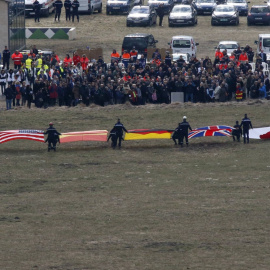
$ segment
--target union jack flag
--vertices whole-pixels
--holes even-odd
[[[229,126],[219,125],[215,126],[208,126],[195,129],[190,132],[188,136],[189,140],[191,138],[199,137],[212,136],[226,136],[230,137],[232,136],[231,134],[233,127]]]
[[[35,141],[44,142],[44,136],[43,131],[39,130],[9,130],[5,131],[1,131],[0,134],[0,144],[13,140],[20,139],[34,140]]]

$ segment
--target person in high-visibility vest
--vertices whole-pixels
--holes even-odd
[[[82,57],[80,60],[81,65],[84,72],[86,70],[89,62],[89,60],[84,53]]]
[[[131,59],[132,58],[133,58],[133,62],[135,62],[136,61],[138,56],[138,52],[135,48],[134,46],[133,48],[130,52]]]
[[[236,98],[237,102],[242,101],[243,97],[243,91],[241,87],[240,83],[237,83],[236,90],[237,88],[236,93]]]
[[[28,56],[28,57],[25,62],[26,68],[28,71],[30,69],[33,61],[31,56]]]
[[[224,55],[223,54],[220,50],[220,48],[217,48],[217,51],[215,53],[215,59],[218,55],[219,59],[222,59]]]
[[[19,69],[21,66],[23,58],[23,55],[17,50],[16,49],[15,53],[12,54],[12,57],[11,57],[14,62],[14,69]]]
[[[122,56],[122,61],[125,67],[126,68],[127,68],[130,61],[130,54],[125,50],[124,49],[124,54]]]
[[[119,62],[120,58],[120,56],[118,52],[114,49],[113,48],[113,52],[111,54],[111,63],[115,62]]]
[[[38,72],[40,69],[41,69],[43,61],[42,60],[40,56],[41,55],[37,55],[37,59],[35,64],[37,69]]]

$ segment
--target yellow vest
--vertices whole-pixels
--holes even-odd
[[[32,68],[31,67],[32,61],[32,59],[28,58],[25,62],[27,70],[28,69]]]
[[[45,73],[48,68],[49,70],[49,66],[45,64],[43,67],[44,71]]]
[[[39,58],[37,61],[38,63],[36,67],[40,69],[42,66],[42,59]]]

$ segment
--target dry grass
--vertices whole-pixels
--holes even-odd
[[[228,138],[202,138],[192,140],[189,148],[175,149],[170,140],[156,140],[125,142],[122,150],[112,150],[107,143],[80,142],[60,145],[57,153],[48,153],[45,145],[36,142],[16,141],[1,145],[1,203],[0,210],[1,238],[0,269],[136,269],[269,269],[269,172],[270,168],[269,151],[269,141],[252,140],[249,145],[234,143]],[[22,109],[2,113],[2,130],[8,129],[27,128],[45,129],[49,121],[54,121],[57,129],[62,132],[111,128],[117,117],[121,118],[127,128],[174,128],[185,113],[193,127],[215,124],[232,124],[247,112],[256,127],[269,125],[269,102],[264,102],[251,105],[231,103],[219,105],[215,104],[179,104],[136,107],[125,105],[83,108]]]

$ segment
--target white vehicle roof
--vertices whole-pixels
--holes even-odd
[[[193,37],[191,36],[186,36],[180,35],[178,36],[173,36],[172,39],[193,39]]]
[[[236,41],[220,41],[219,44],[238,44],[238,42]]]
[[[270,37],[270,34],[259,34],[259,37]],[[270,1],[270,0],[269,0],[269,1]]]

